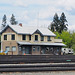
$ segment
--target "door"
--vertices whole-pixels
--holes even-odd
[[[26,49],[23,45],[22,49],[22,53],[23,55],[26,54]]]
[[[40,46],[32,46],[32,55],[39,55],[40,53]]]

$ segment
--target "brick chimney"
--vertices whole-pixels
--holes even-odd
[[[18,23],[20,24],[18,25],[22,27],[22,23]]]

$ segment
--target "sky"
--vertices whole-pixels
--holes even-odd
[[[21,23],[26,26],[36,26],[45,27],[49,26],[53,19],[54,14],[57,13],[60,18],[62,12],[64,12],[67,20],[68,22],[68,29],[72,31],[75,30],[75,0],[70,1],[72,0],[0,0],[0,24],[2,24],[2,19],[5,13],[7,17],[7,24],[11,25],[10,24],[10,21],[9,23],[12,14],[14,14],[14,15],[16,19],[17,22],[18,20],[18,23]]]

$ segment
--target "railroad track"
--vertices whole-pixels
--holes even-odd
[[[67,64],[63,63],[57,64],[59,63],[55,64],[52,64],[48,63],[50,64],[47,63],[45,64],[9,64],[11,65],[7,64],[1,64],[0,67],[0,72],[36,72],[40,71],[38,72],[43,71],[75,71],[75,63],[71,64],[73,63],[65,63]]]
[[[0,72],[30,72],[45,71],[70,71],[74,70],[75,72],[75,56],[73,55],[65,55],[61,56],[61,55],[56,56],[48,55],[0,55]],[[34,64],[31,64],[32,63]],[[37,64],[38,63],[40,64]],[[52,64],[53,63],[55,64]]]
[[[73,55],[57,55],[59,56],[53,55],[0,55],[0,64],[13,64],[26,63],[64,63],[71,62],[75,62],[75,56]]]

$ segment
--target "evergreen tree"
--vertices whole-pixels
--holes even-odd
[[[49,28],[52,32],[55,32],[55,26],[53,22],[52,22]]]
[[[60,30],[59,29],[59,18],[57,13],[55,13],[53,20],[55,27],[56,31]]]
[[[19,22],[17,22],[14,15],[12,14],[10,21],[11,25],[15,25]]]
[[[64,13],[61,14],[60,19],[59,18],[57,13],[56,12],[53,18],[53,21],[52,22],[48,28],[52,31],[54,32],[57,31],[58,33],[62,33],[62,31],[67,31],[68,27],[67,29],[68,24],[66,24],[67,20],[66,21],[66,17]]]
[[[67,22],[65,14],[64,15],[63,11],[60,17],[60,25],[59,32],[61,33],[63,31],[67,31],[68,27],[67,29],[68,24],[65,23]]]
[[[72,47],[75,53],[75,32],[73,32],[72,35],[72,43],[71,41]]]
[[[53,32],[58,31],[59,33],[59,18],[57,13],[56,12],[53,18],[53,21],[50,26],[50,28]]]
[[[7,19],[5,13],[2,20],[2,27],[5,27],[6,25],[6,21]]]

